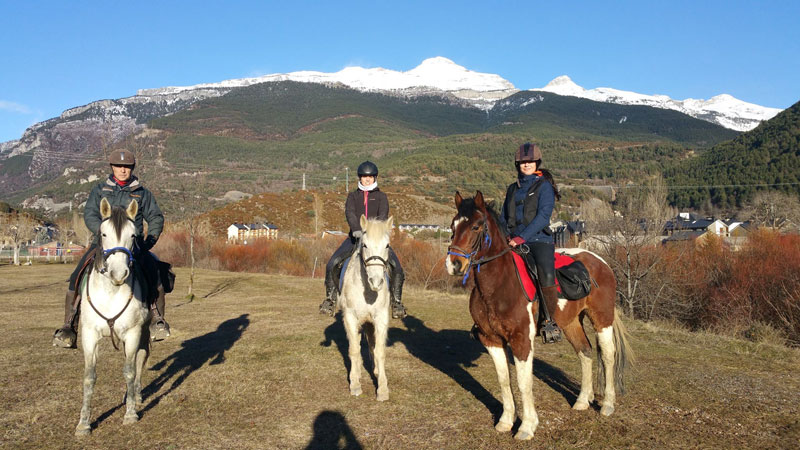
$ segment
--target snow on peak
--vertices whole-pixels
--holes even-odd
[[[568,76],[563,75],[554,79],[544,87],[533,91],[544,91],[566,96],[573,96],[603,102],[630,105],[642,105],[665,109],[676,110],[696,118],[707,120],[722,126],[739,131],[747,131],[753,129],[762,121],[770,119],[779,113],[781,109],[764,107],[739,100],[728,94],[722,94],[715,96],[708,100],[696,99],[675,100],[665,95],[650,95],[604,87],[587,90],[574,83]]]
[[[586,90],[573,82],[569,76],[565,75],[557,77],[551,81],[544,87],[539,90],[550,92],[561,95],[574,96],[580,97]]]
[[[365,68],[357,66],[351,66],[334,73],[328,73],[312,71],[303,71],[280,74],[271,74],[258,77],[230,80],[220,82],[190,86],[139,90],[138,95],[151,95],[157,93],[175,93],[190,90],[212,88],[228,88],[246,86],[263,82],[289,80],[301,82],[332,83],[341,83],[356,89],[365,90],[393,90],[420,87],[436,88],[445,91],[469,90],[482,92],[516,90],[512,84],[498,75],[471,71],[444,57],[427,58],[414,69],[404,72],[381,68]]]

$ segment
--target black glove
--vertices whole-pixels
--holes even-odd
[[[142,249],[144,251],[149,251],[155,245],[157,241],[157,237],[156,237],[152,235],[148,235],[144,240],[143,242]]]

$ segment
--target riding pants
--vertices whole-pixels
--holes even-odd
[[[528,267],[535,267],[538,280],[542,288],[555,286],[555,270],[554,251],[555,247],[553,243],[530,242],[524,243],[530,250],[524,257]]]

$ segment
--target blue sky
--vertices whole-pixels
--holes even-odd
[[[564,73],[584,88],[609,87],[649,94],[666,94],[675,99],[708,98],[723,93],[764,106],[785,108],[800,100],[800,1],[575,1],[571,2],[411,1],[320,2],[178,1],[57,1],[0,1],[0,142],[18,138],[28,125],[59,115],[63,110],[101,99],[132,96],[138,89],[221,81],[227,79],[303,70],[334,72],[351,65],[408,71],[427,58],[442,55],[471,70],[499,74],[520,89],[539,88]]]

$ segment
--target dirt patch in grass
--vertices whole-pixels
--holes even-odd
[[[138,425],[122,426],[122,358],[106,339],[101,345],[92,417],[93,435],[79,440],[73,436],[81,404],[83,353],[51,347],[51,332],[61,323],[65,281],[73,267],[62,265],[0,266],[0,371],[5,379],[0,394],[0,448],[327,448],[349,444],[370,448],[511,448],[523,447],[592,448],[794,447],[800,438],[798,404],[800,353],[795,350],[627,321],[638,363],[628,379],[629,394],[618,398],[617,413],[605,419],[595,408],[580,413],[570,409],[578,393],[579,363],[569,344],[536,345],[534,394],[540,423],[532,444],[515,442],[509,433],[499,434],[492,429],[501,411],[496,373],[487,352],[467,335],[471,325],[466,294],[452,295],[409,289],[405,297],[410,317],[391,322],[387,355],[390,401],[376,403],[374,382],[366,370],[363,374],[364,395],[350,397],[347,378],[347,343],[341,321],[316,313],[323,291],[320,279],[207,271],[197,272],[194,302],[185,302],[187,273],[179,268],[177,290],[166,299],[173,337],[155,344],[144,377],[144,398]]]

